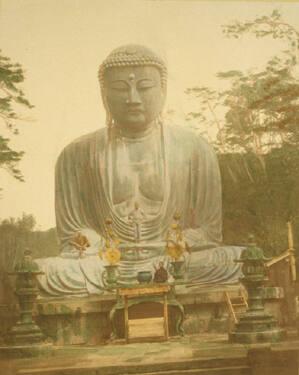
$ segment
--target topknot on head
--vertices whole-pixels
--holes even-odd
[[[106,70],[113,67],[134,66],[154,66],[159,69],[161,76],[162,87],[166,87],[167,79],[167,68],[165,63],[162,58],[150,49],[146,47],[141,45],[131,44],[119,47],[113,50],[103,62],[100,66],[99,71],[99,79],[102,90],[104,86],[104,75]]]

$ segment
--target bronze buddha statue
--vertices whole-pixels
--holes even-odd
[[[240,275],[240,266],[233,261],[240,256],[242,248],[222,245],[221,181],[216,155],[206,141],[187,127],[164,124],[162,115],[167,91],[167,67],[161,58],[148,48],[137,45],[126,45],[113,51],[100,66],[99,75],[102,97],[107,116],[107,126],[75,140],[62,151],[56,166],[56,214],[58,235],[61,243],[61,256],[37,260],[45,274],[39,278],[41,288],[44,293],[52,295],[70,294],[81,295],[103,292],[104,287],[101,281],[103,262],[97,255],[105,240],[105,219],[110,218],[115,234],[123,244],[119,271],[126,282],[135,280],[137,272],[146,269],[153,269],[153,264],[164,258],[165,239],[175,213],[180,212],[182,232],[191,250],[187,275],[189,280],[207,283],[218,283],[237,282]],[[72,240],[79,234],[89,245],[80,255]],[[132,225],[132,215],[138,208],[138,225]],[[136,252],[131,250],[137,244],[140,251]]]

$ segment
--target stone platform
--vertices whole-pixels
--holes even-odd
[[[37,322],[46,336],[56,345],[97,345],[109,342],[111,331],[111,323],[109,319],[109,314],[116,301],[116,295],[112,293],[102,295],[79,298],[39,298],[34,315]],[[226,333],[232,328],[233,322],[229,315],[228,308],[224,296],[224,291],[228,292],[232,300],[240,296],[243,286],[239,285],[204,285],[176,286],[176,293],[178,301],[184,306],[185,312],[184,330],[186,334],[213,332]],[[266,310],[272,313],[279,322],[283,321],[281,310],[281,302],[283,298],[283,292],[281,288],[268,287],[266,291]],[[2,335],[16,322],[18,315],[17,305],[0,305],[0,314]],[[170,334],[174,336],[175,332],[172,323],[172,315],[176,312],[169,306]],[[118,317],[121,326],[123,317],[121,310]]]
[[[116,301],[116,294],[109,293],[102,295],[79,298],[56,298],[38,299],[35,314],[35,318],[45,335],[56,345],[97,345],[109,342],[111,331],[111,323],[109,319],[109,314]],[[227,305],[224,296],[224,291],[228,292],[232,300],[240,296],[243,286],[239,285],[200,285],[176,286],[176,293],[178,301],[184,306],[185,312],[184,330],[186,335],[190,334],[211,332],[226,333],[232,328],[233,323],[230,318]],[[283,294],[281,288],[266,288],[266,309],[274,315],[278,321],[282,322],[280,303],[283,298]],[[2,325],[2,329],[6,330],[13,325],[17,318],[16,306],[4,306],[0,310],[0,318],[2,322],[6,322],[6,327]],[[169,312],[170,334],[175,336],[175,329],[171,323],[174,311],[170,305]],[[123,314],[121,310],[117,319],[122,325]],[[142,306],[138,309],[142,311]]]
[[[299,342],[294,340],[269,345],[265,344],[244,345],[240,344],[228,344],[227,335],[207,334],[202,334],[170,339],[168,342],[150,343],[143,343],[123,345],[118,344],[94,347],[82,346],[75,346],[53,347],[51,352],[41,358],[36,358],[0,361],[1,375],[119,375],[123,374],[172,375],[298,375]]]

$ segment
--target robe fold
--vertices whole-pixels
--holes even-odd
[[[225,283],[238,281],[241,267],[233,262],[239,257],[242,249],[237,247],[222,246],[221,180],[217,158],[211,146],[193,131],[180,126],[156,126],[145,140],[137,140],[144,149],[144,169],[141,164],[138,174],[143,180],[143,185],[134,192],[140,195],[145,208],[145,217],[140,228],[141,239],[144,244],[143,251],[137,260],[132,254],[123,251],[120,269],[126,281],[136,279],[136,272],[145,269],[153,269],[153,264],[164,257],[164,245],[152,247],[151,243],[158,244],[165,240],[167,231],[173,221],[173,216],[177,211],[181,216],[180,223],[187,241],[192,251],[188,264],[188,278],[193,281]],[[130,189],[133,174],[127,168],[131,149],[140,145],[135,146],[121,137],[114,131],[104,128],[75,140],[63,150],[56,164],[55,202],[57,229],[61,245],[61,256],[37,260],[46,274],[39,278],[41,290],[49,294],[84,294],[102,292],[104,287],[100,276],[104,267],[103,262],[96,254],[103,245],[106,218],[111,218],[116,236],[124,242],[134,242],[134,229],[128,218],[130,206],[136,198]],[[78,252],[68,243],[78,231],[86,235],[91,245],[86,252],[85,258],[78,259]],[[127,202],[123,198],[126,193],[129,198]]]

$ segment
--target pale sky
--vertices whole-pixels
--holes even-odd
[[[190,86],[203,85],[219,87],[214,73],[231,69],[245,69],[262,66],[268,58],[282,48],[281,42],[270,39],[257,40],[250,37],[244,37],[240,40],[225,39],[221,31],[221,25],[236,19],[241,20],[251,19],[257,16],[270,14],[275,9],[281,10],[285,20],[299,29],[299,3],[237,2],[215,1],[205,2],[201,1],[99,0],[0,0],[0,49],[15,62],[21,63],[27,73],[23,87],[26,95],[35,107],[32,111],[23,111],[23,115],[30,116],[34,121],[20,124],[20,135],[14,137],[13,146],[26,152],[20,166],[26,180],[24,184],[15,180],[4,171],[0,171],[0,185],[3,189],[0,205],[0,218],[21,216],[22,212],[31,213],[36,217],[39,228],[46,229],[55,226],[54,201],[54,168],[56,160],[63,147],[77,137],[104,126],[105,114],[101,103],[97,75],[98,66],[112,49],[123,44],[132,43],[144,44],[154,49],[164,57],[169,66],[169,80],[168,107],[176,110],[182,120],[189,107],[184,90]],[[1,135],[4,128],[0,123]]]

